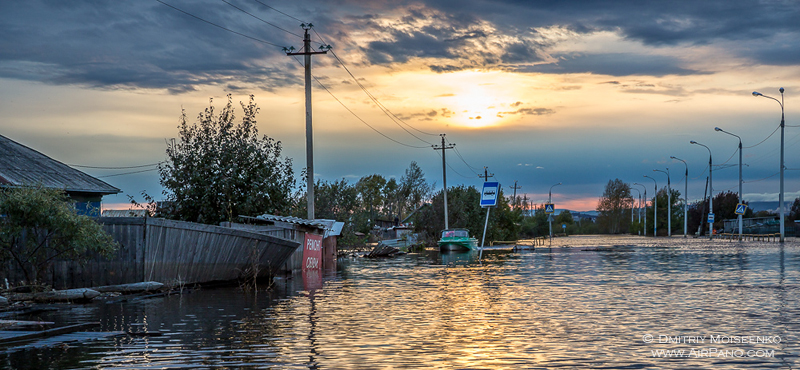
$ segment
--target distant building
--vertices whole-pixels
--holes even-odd
[[[0,135],[0,187],[4,188],[40,184],[48,188],[63,189],[70,198],[76,202],[76,208],[80,214],[99,216],[102,196],[120,193],[119,189],[105,182],[51,158],[33,149]]]

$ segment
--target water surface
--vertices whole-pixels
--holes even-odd
[[[0,368],[27,369],[72,369],[115,368],[138,369],[185,368],[226,369],[242,368],[287,369],[464,368],[607,368],[611,369],[674,368],[800,368],[798,337],[800,330],[800,246],[794,241],[781,244],[632,237],[571,237],[555,239],[552,248],[540,248],[533,252],[486,251],[481,262],[474,253],[442,254],[432,251],[389,259],[354,258],[340,261],[337,273],[327,275],[316,290],[298,276],[278,281],[271,292],[246,293],[236,288],[205,289],[188,294],[127,303],[74,305],[35,318],[65,323],[100,321],[104,331],[159,331],[163,336],[112,339],[56,346],[8,347],[0,356]]]

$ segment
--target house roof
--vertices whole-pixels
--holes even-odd
[[[35,150],[14,141],[0,134],[0,186],[17,186],[38,184],[50,188],[64,189],[68,192],[75,192],[104,194],[115,194],[121,192],[118,188],[51,158]]]

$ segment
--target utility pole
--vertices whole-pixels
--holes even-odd
[[[447,188],[446,181],[446,160],[445,154],[447,149],[453,149],[455,146],[455,144],[445,145],[445,134],[440,134],[441,138],[441,146],[432,146],[434,150],[442,150],[443,176],[443,193],[444,209],[444,213],[445,229],[449,229],[448,216]]]
[[[313,141],[312,118],[311,81],[311,55],[318,54],[326,54],[331,45],[324,45],[320,47],[321,51],[312,51],[310,45],[310,36],[308,31],[314,26],[310,23],[302,23],[301,26],[304,30],[303,48],[299,52],[294,52],[294,47],[283,49],[288,56],[304,55],[305,81],[305,94],[306,116],[306,153],[307,165],[306,169],[307,183],[307,197],[308,219],[311,220],[315,219],[314,171],[313,164]]]
[[[517,205],[516,190],[521,189],[521,187],[518,187],[517,184],[517,180],[514,181],[514,185],[513,187],[509,186],[513,189],[513,198],[512,198],[514,206],[516,207]]]
[[[484,179],[484,182],[488,181],[489,176],[490,177],[494,177],[494,174],[489,174],[488,171],[488,167],[484,166],[484,172],[485,172],[484,176],[480,176],[480,175],[477,177]]]

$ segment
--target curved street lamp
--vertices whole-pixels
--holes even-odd
[[[653,178],[649,176],[645,175],[643,176],[646,178],[648,178],[654,181],[654,189],[655,189],[653,198],[654,202],[654,237],[657,237],[657,181]]]
[[[552,188],[559,185],[563,185],[560,181],[559,183],[555,184],[550,187],[548,200],[548,204],[552,204]],[[552,228],[552,214],[548,216],[549,227],[550,239],[552,240],[553,233]]]
[[[712,170],[713,166],[712,161],[712,156],[710,148],[702,144],[692,140],[690,143],[691,144],[699,145],[704,147],[708,150],[709,154],[709,189],[710,187],[709,196],[709,214],[713,216],[713,181]],[[709,238],[713,240],[713,221],[711,221],[709,216]]]
[[[739,154],[739,196],[738,203],[742,205],[742,186],[743,182],[742,177],[742,144],[741,137],[732,133],[726,131],[718,127],[715,127],[715,131],[722,132],[738,138],[739,142],[738,148]],[[743,215],[739,213],[738,217],[739,240],[742,241],[743,219]]]
[[[635,185],[642,186],[644,191],[645,212],[644,213],[644,223],[643,228],[644,234],[646,237],[647,227],[647,218],[646,207],[647,199],[646,192],[646,188],[643,184],[637,183],[633,183],[633,185]],[[641,208],[640,210],[640,216],[641,214]],[[641,206],[641,201],[640,203],[640,208]]]
[[[631,213],[631,223],[635,222],[634,221],[634,212],[635,200],[632,196]],[[641,193],[638,189],[634,188],[631,187],[630,190],[632,190],[637,191],[639,199],[640,201],[641,199]]]
[[[687,162],[674,156],[670,156],[671,159],[680,161],[684,164],[686,168],[685,175],[685,182],[684,203],[684,238],[687,238],[688,222],[688,167]]]
[[[784,129],[785,125],[784,114],[784,102],[783,104],[784,96],[784,89],[782,86],[779,90],[781,94],[781,100],[779,101],[775,98],[754,91],[752,94],[757,97],[760,96],[774,100],[780,104],[781,110],[781,120],[780,124],[781,132],[780,165],[780,184],[779,201],[780,223],[780,243],[784,242],[784,190]]]
[[[653,171],[661,172],[666,174],[668,179],[668,187],[667,191],[668,199],[668,237],[671,237],[671,192],[670,177],[669,170],[670,169],[666,168],[667,171],[660,170],[654,169]]]

